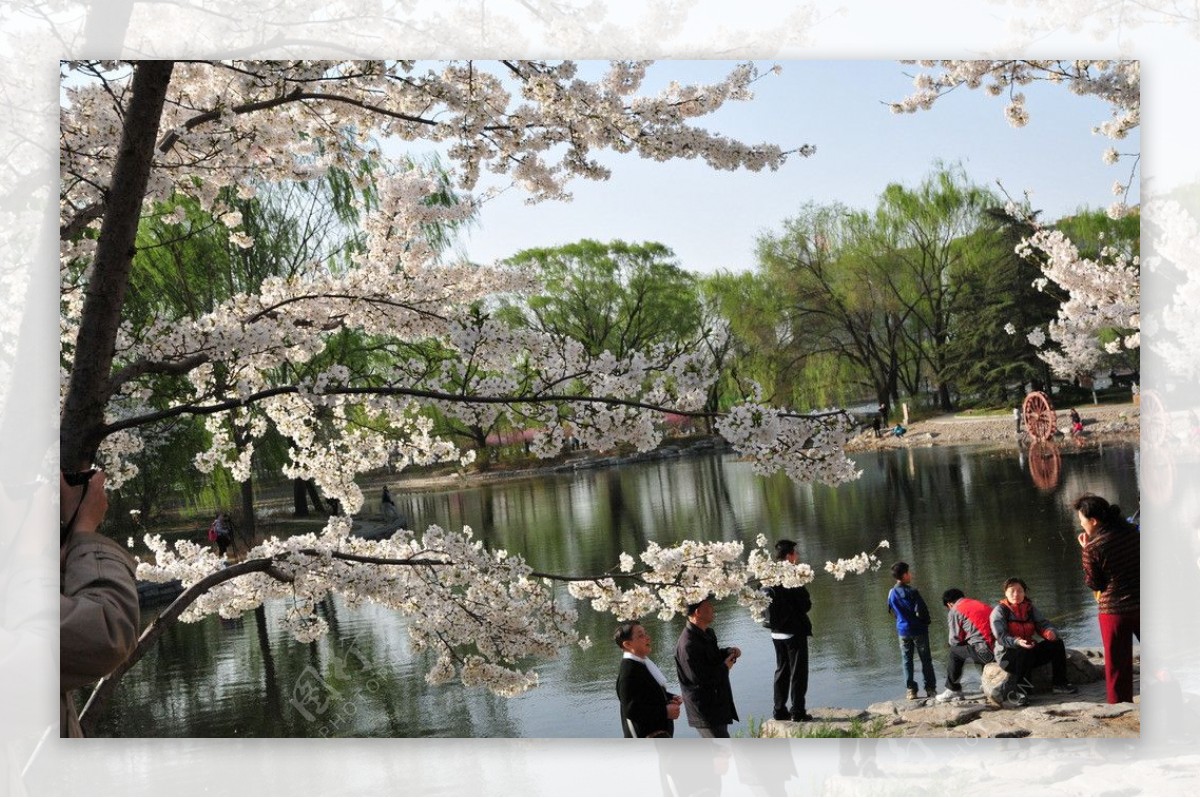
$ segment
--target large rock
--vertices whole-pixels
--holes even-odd
[[[1068,648],[1066,652],[1067,658],[1067,680],[1075,685],[1089,684],[1102,679],[1104,674],[1103,667],[1095,663],[1082,651]],[[984,667],[982,675],[982,685],[984,694],[990,699],[997,701],[1003,700],[1003,696],[1008,680],[1008,675],[997,663],[991,662]],[[1050,691],[1052,683],[1052,666],[1048,663],[1034,669],[1028,676],[1036,691]]]

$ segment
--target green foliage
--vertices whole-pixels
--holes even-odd
[[[901,369],[898,375],[910,395],[918,395],[925,380],[934,387],[941,410],[951,411],[951,348],[953,318],[964,284],[958,276],[970,269],[990,268],[998,252],[982,228],[986,209],[997,204],[996,196],[971,182],[961,165],[935,164],[932,172],[915,189],[893,184],[884,190],[874,215],[871,230],[865,240],[866,256],[880,268],[880,275],[894,298],[906,311],[901,338],[916,368]]]
[[[692,344],[700,328],[701,308],[695,278],[679,266],[672,250],[662,244],[650,242],[635,244],[617,241],[607,243],[585,240],[564,246],[523,250],[507,260],[508,264],[529,269],[542,281],[543,292],[529,298],[523,307],[507,306],[506,317],[558,336],[573,338],[581,342],[592,357],[607,351],[620,358],[662,343],[681,350]]]
[[[1093,210],[1084,208],[1072,216],[1060,219],[1054,226],[1065,234],[1075,245],[1083,257],[1096,258],[1103,247],[1114,246],[1137,256],[1140,252],[1141,217],[1138,209],[1118,219],[1111,219],[1105,210]]]
[[[1021,240],[1033,234],[1035,227],[1028,221],[1012,216],[1003,208],[991,208],[985,214],[986,227],[973,236],[975,246],[991,255],[976,263],[967,263],[955,272],[954,279],[962,283],[953,308],[951,338],[947,348],[948,374],[962,393],[977,401],[1009,406],[1023,394],[1022,386],[1038,382],[1045,384],[1049,381],[1049,370],[1025,335],[1033,327],[1044,327],[1057,313],[1059,298],[1049,291],[1039,291],[1033,283],[1041,274],[1038,264],[1017,256],[1015,249]],[[1017,332],[1009,334],[1006,328],[1010,323]]]

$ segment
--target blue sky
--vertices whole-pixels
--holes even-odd
[[[1075,96],[1062,85],[1032,84],[1023,88],[1031,118],[1026,128],[1013,129],[1004,118],[1005,99],[962,88],[941,99],[933,109],[912,115],[893,115],[886,103],[910,94],[914,67],[894,61],[846,61],[781,61],[782,75],[765,75],[756,85],[753,101],[729,104],[700,125],[748,141],[778,143],[787,150],[808,143],[818,147],[812,158],[793,157],[778,172],[718,172],[697,161],[656,162],[607,153],[600,158],[614,171],[608,182],[576,181],[570,187],[576,198],[570,203],[546,202],[530,206],[521,192],[512,190],[484,204],[476,226],[464,234],[458,249],[476,263],[504,258],[526,247],[559,245],[585,238],[659,241],[674,249],[685,269],[701,272],[751,269],[755,238],[796,213],[805,202],[841,202],[854,208],[872,208],[880,191],[892,181],[913,185],[930,171],[935,161],[961,162],[973,181],[995,188],[997,178],[1014,197],[1029,189],[1034,206],[1051,220],[1086,206],[1101,208],[1112,202],[1111,184],[1128,176],[1127,165],[1105,166],[1100,154],[1113,143],[1090,130],[1109,116],[1108,106],[1092,98]],[[663,61],[652,67],[643,91],[657,92],[668,80],[712,82],[726,73],[732,61]],[[1137,132],[1116,147],[1122,152],[1138,152],[1141,135]],[[604,64],[595,61],[582,71],[597,72]],[[759,62],[764,73],[775,62]]]

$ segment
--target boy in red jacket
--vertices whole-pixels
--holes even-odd
[[[994,640],[990,626],[991,606],[979,600],[966,597],[960,588],[950,588],[943,593],[942,602],[948,611],[949,639],[949,656],[946,681],[947,689],[938,695],[936,700],[940,703],[962,699],[961,676],[966,662],[971,661],[983,665],[994,660],[993,648]]]

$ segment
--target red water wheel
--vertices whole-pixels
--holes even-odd
[[[1054,408],[1048,397],[1040,391],[1034,391],[1027,395],[1023,404],[1022,413],[1027,433],[1032,440],[1037,441],[1051,440],[1057,431],[1057,420]]]

